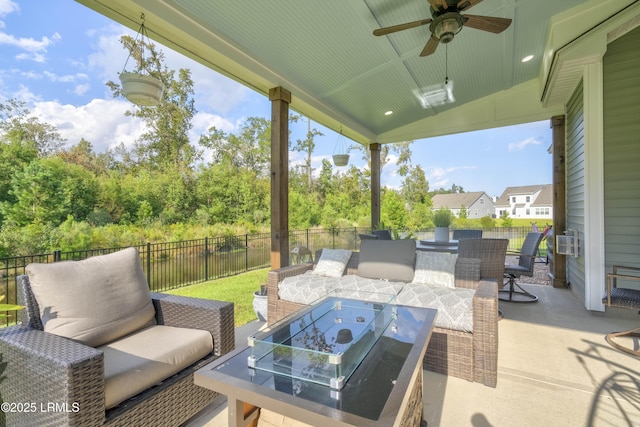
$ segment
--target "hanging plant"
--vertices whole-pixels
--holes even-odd
[[[124,96],[131,102],[137,105],[144,106],[155,106],[161,101],[164,91],[165,85],[161,79],[152,75],[148,68],[149,61],[145,59],[145,47],[150,45],[149,39],[144,22],[144,14],[141,14],[142,23],[134,42],[129,51],[129,55],[122,71],[119,76],[122,86]],[[126,71],[127,64],[136,49],[140,49],[139,55],[136,59],[138,63],[137,71],[131,72]],[[156,64],[155,57],[155,52],[150,48],[153,57],[151,62]]]
[[[346,144],[346,139],[342,133],[342,127],[340,133],[338,137],[334,151],[333,158],[334,165],[339,167],[348,165],[349,160],[349,151]]]

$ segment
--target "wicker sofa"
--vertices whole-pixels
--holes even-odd
[[[504,239],[466,239],[460,241],[460,248],[455,267],[455,288],[476,290],[472,294],[472,314],[473,328],[471,332],[435,327],[424,360],[424,365],[426,369],[495,387],[497,382],[498,326],[498,286],[502,284],[504,262],[508,241]],[[314,269],[318,263],[306,263],[273,270],[268,273],[268,322],[273,323],[305,305],[281,298],[279,286],[287,278],[304,274]],[[345,275],[358,275],[360,265],[360,253],[353,251],[344,272]],[[413,283],[405,283],[399,294],[399,299],[403,291],[412,288]],[[317,251],[316,260],[320,259],[322,251]]]
[[[145,326],[103,345],[86,345],[87,336],[67,337],[64,330],[78,319],[65,320],[65,307],[54,303],[43,308],[43,297],[34,292],[43,272],[53,276],[64,272],[70,283],[76,281],[78,272],[85,275],[87,284],[100,279],[100,274],[94,275],[96,264],[81,264],[96,261],[104,266],[109,273],[104,286],[117,286],[122,275],[111,266],[112,259],[119,263],[124,255],[132,264],[132,269],[139,280],[137,252],[125,254],[118,253],[94,257],[83,261],[63,262],[39,266],[37,275],[27,267],[27,275],[18,277],[19,301],[27,308],[20,313],[20,324],[0,330],[0,352],[6,365],[0,385],[0,392],[4,402],[19,402],[27,405],[25,410],[4,412],[6,425],[73,426],[130,426],[135,425],[176,426],[185,422],[217,397],[216,393],[193,384],[193,372],[234,348],[234,308],[232,303],[152,293],[141,288],[142,301],[149,297],[150,305],[143,310],[152,314],[151,326]],[[111,387],[117,394],[127,387],[134,387],[141,381],[139,363],[145,356],[127,352],[119,347],[107,348],[111,343],[136,340],[142,333],[159,329],[163,332],[169,330],[178,335],[198,336],[212,343],[196,354],[191,345],[189,356],[181,355],[183,347],[177,347],[176,339],[162,335],[153,342],[134,343],[134,347],[154,347],[162,354],[156,359],[143,360],[154,364],[153,369],[178,369],[162,380],[156,380],[144,390],[111,405],[107,404],[108,371],[117,371]],[[117,307],[109,307],[109,298],[103,298],[102,303],[89,307],[98,318],[102,313],[121,310]],[[116,325],[123,317],[127,326],[137,322],[118,313],[112,313],[116,317],[111,321]],[[115,291],[105,290],[118,304],[125,305]],[[62,325],[62,329],[47,331],[57,322]],[[77,295],[77,305],[81,305],[86,295]],[[136,300],[133,291],[130,296],[122,295],[127,300]],[[163,366],[180,363],[180,368]]]

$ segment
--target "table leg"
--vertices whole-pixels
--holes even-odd
[[[237,399],[228,398],[228,427],[256,427],[260,408]]]

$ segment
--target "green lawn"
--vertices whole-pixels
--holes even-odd
[[[259,290],[261,285],[266,283],[267,275],[269,268],[266,268],[226,278],[201,283],[164,292],[169,294],[233,302],[234,306],[235,327],[243,325],[256,319],[252,304],[254,291]]]

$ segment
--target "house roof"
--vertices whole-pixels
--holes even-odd
[[[522,195],[533,195],[539,192],[536,198],[531,201],[530,206],[551,206],[553,203],[553,186],[550,184],[542,184],[540,185],[519,186],[511,187],[507,187],[495,203],[495,207],[502,206],[510,206],[510,197]]]
[[[487,193],[484,192],[469,192],[465,193],[437,194],[432,197],[433,208],[438,209],[442,208],[457,209],[464,207],[468,208],[484,195]]]
[[[88,7],[137,31],[144,13],[147,32],[151,38],[265,95],[273,88],[281,86],[292,93],[290,108],[362,144],[396,142],[548,119],[563,112],[563,102],[581,77],[582,65],[593,58],[580,49],[569,55],[569,48],[580,43],[584,34],[607,25],[614,18],[632,22],[640,13],[638,0],[538,0],[534,1],[500,0],[473,1],[476,5],[462,13],[512,19],[512,23],[503,33],[495,34],[465,26],[448,45],[440,44],[435,53],[426,57],[419,56],[430,35],[427,25],[379,37],[372,34],[376,29],[430,17],[429,5],[443,4],[444,0],[323,0],[274,1],[254,0],[76,0]],[[445,82],[445,76],[451,80],[454,102],[440,104],[434,98]],[[520,59],[532,54],[534,59],[525,63]],[[459,0],[445,0],[454,6]]]

